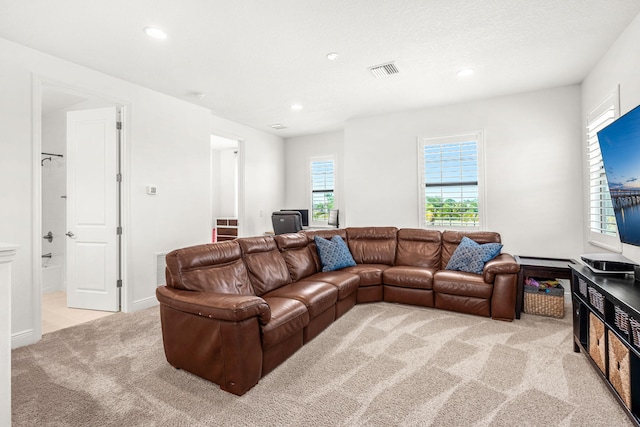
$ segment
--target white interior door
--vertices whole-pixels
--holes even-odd
[[[69,307],[109,311],[119,311],[118,264],[118,193],[117,170],[118,143],[117,130],[117,107],[67,112],[67,239],[66,249],[67,269],[67,303]]]

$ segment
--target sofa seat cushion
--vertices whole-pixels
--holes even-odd
[[[395,266],[387,269],[383,272],[383,280],[384,284],[408,288],[423,289],[433,289],[433,277],[437,269],[433,268],[427,268],[407,266]]]
[[[295,299],[274,297],[264,297],[265,300],[269,306],[271,311],[271,320],[266,324],[261,326],[262,334],[263,349],[265,350],[272,347],[289,338],[295,334],[302,331],[309,323],[310,318],[309,313],[305,305],[301,302]]]
[[[310,320],[336,304],[338,296],[338,290],[335,286],[325,282],[313,281],[307,279],[305,280],[286,285],[268,293],[265,297],[275,297],[295,299],[303,303],[309,312]]]
[[[434,276],[433,289],[436,293],[440,293],[486,299],[492,298],[493,285],[485,283],[481,275],[470,273],[444,270],[436,272]]]
[[[391,266],[387,265],[381,264],[357,264],[359,265],[344,268],[341,271],[358,275],[360,278],[360,287],[382,285],[382,273]]]
[[[325,282],[337,287],[338,291],[338,301],[342,300],[357,292],[360,282],[360,278],[358,275],[341,271],[334,271],[330,272],[320,272],[306,278],[306,280]]]

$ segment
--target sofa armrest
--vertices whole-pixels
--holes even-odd
[[[491,317],[495,319],[510,321],[515,318],[515,307],[517,291],[517,277],[520,267],[515,260],[510,254],[503,253],[485,264],[483,274],[483,278],[486,283],[493,283],[493,289],[491,303]]]
[[[520,267],[511,254],[502,253],[485,264],[483,271],[483,278],[486,283],[493,283],[497,274],[518,274]]]
[[[156,289],[156,296],[160,303],[177,310],[197,315],[225,321],[239,322],[257,316],[259,321],[263,325],[269,322],[271,315],[270,307],[265,300],[258,296],[188,291],[163,286]]]
[[[241,295],[179,290],[168,287],[158,287],[155,294],[160,302],[160,316],[164,349],[167,360],[172,366],[189,372],[220,385],[222,389],[240,396],[259,382],[262,374],[263,354],[261,340],[261,319],[270,316],[270,308],[263,299],[250,295],[245,296]]]

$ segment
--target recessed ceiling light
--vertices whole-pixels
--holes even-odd
[[[276,129],[282,129],[286,128],[283,124],[275,123],[277,124],[273,124],[272,123],[271,128]]]
[[[295,111],[298,111],[303,109],[303,106],[299,104],[292,104],[290,108]]]
[[[466,77],[470,76],[474,74],[474,70],[472,69],[463,69],[459,71],[458,70],[457,75],[460,77]]]
[[[199,99],[201,100],[205,98],[206,96],[207,95],[201,92],[195,92],[197,93],[193,93],[193,97],[194,96]]]
[[[339,58],[339,54],[335,52],[330,52],[332,53],[328,53],[326,56],[328,60],[333,61],[337,60]]]
[[[162,30],[158,28],[154,27],[145,27],[143,30],[147,35],[153,38],[162,40],[167,38],[167,34]]]

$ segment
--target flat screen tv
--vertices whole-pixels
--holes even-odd
[[[640,246],[640,105],[622,116],[597,133],[617,224],[618,232],[621,241],[628,244]]]
[[[309,210],[307,209],[281,209],[281,211],[297,211],[301,213],[302,219],[302,226],[304,227],[308,227],[309,225],[309,213],[308,215]]]

